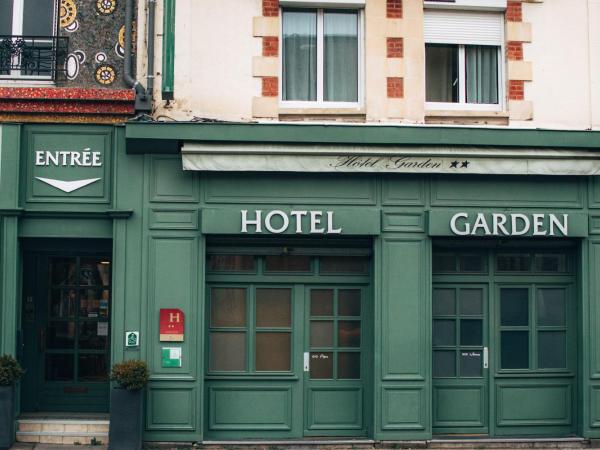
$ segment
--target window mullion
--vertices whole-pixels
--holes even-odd
[[[459,59],[458,63],[459,67],[459,103],[464,104],[466,103],[466,53],[464,45],[459,45],[459,51],[458,53]]]
[[[320,8],[317,12],[317,102],[324,102],[324,89],[323,85],[324,79],[324,10]]]
[[[247,335],[247,373],[256,373],[256,298],[256,287],[253,283],[249,288],[247,300],[247,325],[246,329]]]

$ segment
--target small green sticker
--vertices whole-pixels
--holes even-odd
[[[162,347],[162,368],[178,368],[182,367],[182,359],[181,355],[182,355],[181,347]]]

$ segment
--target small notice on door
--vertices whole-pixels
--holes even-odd
[[[162,364],[161,364],[163,368],[178,368],[182,367],[182,351],[181,347],[162,347]]]
[[[97,336],[108,336],[108,322],[98,322],[97,325]]]

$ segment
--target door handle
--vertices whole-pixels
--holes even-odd
[[[303,367],[304,372],[309,372],[310,370],[310,356],[309,352],[304,352],[304,369]]]
[[[484,347],[483,350],[483,367],[484,369],[488,369],[489,367],[489,354],[488,347]]]

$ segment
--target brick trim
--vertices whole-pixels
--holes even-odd
[[[404,98],[404,93],[403,78],[399,77],[387,77],[387,98]]]
[[[524,100],[524,80],[509,80],[508,85],[508,91],[509,89],[508,96],[509,100]]]
[[[506,16],[506,20],[510,22],[522,22],[522,5],[521,1],[513,0],[509,0],[507,4]]]
[[[386,0],[386,18],[403,18],[403,9],[402,0]]]
[[[279,14],[279,0],[263,0],[262,3],[262,15],[266,17],[277,17]]]
[[[278,77],[262,77],[262,96],[267,97],[278,97]]]
[[[387,58],[402,58],[404,51],[404,45],[403,38],[389,37],[387,39]]]
[[[515,61],[523,61],[523,42],[513,41],[508,41],[506,45],[507,56],[508,60]]]

